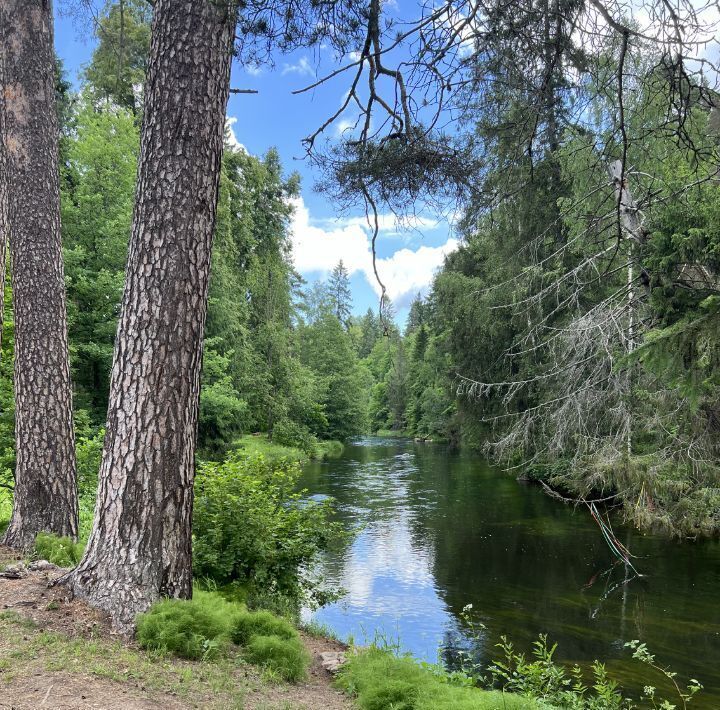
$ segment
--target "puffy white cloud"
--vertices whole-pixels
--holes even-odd
[[[305,75],[308,76],[314,76],[315,72],[309,60],[306,56],[302,56],[295,64],[284,63],[281,75],[293,74],[297,74],[301,76]]]
[[[381,278],[387,289],[389,295],[396,307],[401,308],[409,305],[417,293],[426,293],[438,268],[443,263],[445,256],[456,249],[459,244],[458,239],[450,238],[443,244],[436,247],[421,246],[416,250],[405,248],[397,251],[390,257],[379,260],[378,269]],[[381,287],[372,279],[371,284],[379,296]]]
[[[380,295],[380,287],[375,278],[372,265],[371,232],[365,219],[361,217],[332,220],[313,220],[301,196],[293,200],[294,213],[292,223],[293,258],[296,267],[301,273],[327,275],[341,258],[350,274],[361,273],[376,293]],[[378,272],[387,289],[388,294],[398,308],[408,305],[417,292],[427,292],[435,272],[442,263],[446,255],[457,248],[458,240],[450,238],[440,246],[422,246],[417,249],[404,248],[397,251],[391,256],[377,259]],[[393,215],[381,215],[381,226],[388,230],[397,230]],[[415,226],[419,229],[437,227],[437,221],[418,217]]]
[[[358,224],[346,225],[339,225],[334,228],[318,226],[311,221],[310,214],[301,196],[292,200],[294,211],[292,225],[293,258],[296,268],[303,273],[329,273],[341,258],[350,273],[365,272],[371,263],[370,245],[366,232]]]
[[[225,123],[225,128],[229,137],[228,142],[230,146],[237,150],[240,150],[248,154],[248,152],[244,145],[239,142],[233,127],[238,121],[237,117],[227,116]]]

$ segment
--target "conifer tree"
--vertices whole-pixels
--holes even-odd
[[[5,545],[26,549],[32,545],[38,532],[45,531],[76,538],[78,531],[78,507],[63,263],[61,250],[58,157],[59,130],[55,102],[56,63],[54,54],[52,4],[42,0],[9,0],[0,5],[0,91],[2,95],[0,201],[0,232],[7,221],[11,254],[15,328],[16,469],[12,518],[4,538]]]
[[[328,284],[328,290],[330,297],[333,312],[342,325],[347,329],[348,328],[352,305],[352,299],[349,281],[349,273],[342,259],[341,259],[332,271]]]
[[[237,6],[203,0],[160,0],[156,1],[145,94],[137,187],[123,300],[112,368],[107,427],[93,529],[83,559],[65,581],[76,595],[111,613],[120,629],[130,629],[136,616],[161,596],[188,598],[192,594],[191,525],[203,333],[206,313],[212,237],[214,229]]]

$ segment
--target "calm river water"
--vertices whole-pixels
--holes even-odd
[[[521,484],[470,453],[452,453],[442,446],[399,439],[365,438],[347,446],[341,459],[307,465],[301,483],[313,495],[335,497],[342,519],[349,528],[363,526],[343,551],[327,555],[321,566],[325,578],[348,591],[343,599],[316,612],[313,617],[343,638],[362,643],[382,634],[422,660],[438,661],[440,648],[471,647],[483,661],[500,656],[494,645],[506,633],[518,648],[527,649],[540,632],[559,644],[556,659],[585,666],[595,658],[604,659],[612,675],[631,686],[657,681],[631,658],[623,643],[636,638],[646,642],[659,661],[686,677],[697,677],[707,688],[692,707],[720,709],[720,543],[681,543],[616,525],[616,535],[638,558],[634,563],[643,577],[613,588],[625,575],[621,566],[604,575],[615,561],[586,509],[568,507],[550,499],[536,486]],[[466,604],[472,604],[474,617],[488,628],[482,637],[472,642],[459,616]]]

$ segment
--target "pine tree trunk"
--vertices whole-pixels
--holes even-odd
[[[4,91],[5,87],[4,52],[4,33],[0,24],[0,354],[2,350],[2,341],[4,317],[4,303],[6,268],[6,257],[9,234],[8,207],[9,191],[9,177],[5,144],[5,108]],[[0,13],[0,23],[4,18]]]
[[[72,395],[68,350],[64,275],[61,246],[58,159],[58,126],[55,103],[55,65],[51,0],[4,0],[0,6],[0,43],[3,47],[4,146],[7,180],[7,214],[12,265],[15,327],[16,472],[13,514],[3,542],[16,548],[29,548],[38,532],[47,531],[76,538],[78,523],[76,473],[72,411]]]
[[[191,555],[191,522],[202,347],[207,301],[212,236],[215,219],[236,12],[227,2],[204,0],[157,0],[155,6],[145,99],[137,189],[122,308],[114,354],[107,424],[94,525],[83,560],[66,581],[75,594],[110,612],[118,628],[129,632],[136,616],[161,596],[188,598],[192,592]]]

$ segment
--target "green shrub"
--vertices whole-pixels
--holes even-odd
[[[397,657],[387,650],[373,647],[356,655],[350,655],[338,675],[337,682],[340,687],[356,697],[358,705],[363,710],[397,709],[412,710],[437,710],[441,708],[450,708],[456,710],[536,710],[551,708],[541,701],[510,694],[483,690],[460,683],[451,673],[441,675],[421,666],[410,657]]]
[[[223,463],[206,463],[200,466],[195,486],[194,529],[194,573],[199,578],[210,578],[220,585],[236,582],[247,587],[251,597],[254,588],[273,595],[279,594],[293,599],[321,603],[327,598],[320,591],[310,589],[302,571],[332,542],[344,536],[341,527],[330,520],[332,510],[329,501],[317,502],[305,500],[296,490],[300,470],[297,464],[286,461],[268,461],[261,456],[246,457],[236,453]]]
[[[60,537],[51,533],[40,532],[36,537],[33,555],[35,559],[43,559],[48,561],[61,567],[73,567],[77,565],[83,554],[84,546],[78,543],[74,543],[69,537]]]
[[[307,670],[310,664],[310,657],[299,638],[283,638],[269,634],[268,636],[253,636],[246,647],[245,652],[245,658],[251,663],[263,666],[277,674],[284,680],[292,683],[307,678]]]
[[[91,530],[97,493],[98,477],[102,454],[105,433],[105,429],[93,430],[88,424],[82,425],[76,421],[76,450],[79,505],[79,536],[81,540],[87,540]],[[80,418],[79,414],[87,414],[82,410],[76,414],[76,420]]]
[[[137,619],[137,639],[141,647],[148,649],[172,654],[183,658],[208,660],[221,655],[228,646],[235,615],[241,611],[237,605],[225,601],[219,594],[196,591],[192,600],[167,599],[156,603],[147,613],[139,615]]]
[[[260,611],[254,612],[247,611],[238,613],[235,617],[231,635],[234,643],[246,646],[253,636],[277,636],[284,639],[292,639],[298,637],[297,631],[289,622],[266,611]]]
[[[102,455],[105,432],[104,428],[93,432],[88,430],[87,435],[82,435],[78,432],[76,443],[77,475],[78,481],[78,492],[81,500],[87,499],[94,504],[97,492],[98,476]]]
[[[283,446],[298,448],[306,455],[311,458],[317,457],[317,439],[306,426],[287,419],[281,419],[273,425],[272,436],[272,441]]]

